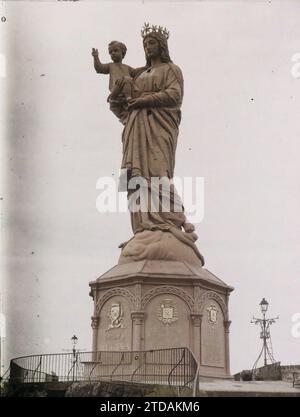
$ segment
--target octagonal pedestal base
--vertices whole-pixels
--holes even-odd
[[[94,301],[94,314],[92,318],[93,338],[93,351],[134,351],[180,347],[187,347],[191,349],[200,365],[200,376],[207,377],[230,378],[229,359],[229,335],[228,302],[229,294],[233,289],[204,268],[178,261],[152,260],[140,261],[117,265],[96,280],[90,283],[91,291]]]

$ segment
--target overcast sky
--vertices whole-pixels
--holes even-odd
[[[185,91],[175,170],[176,176],[205,177],[204,220],[196,226],[199,237],[198,246],[206,261],[206,268],[235,288],[230,298],[231,342],[231,372],[251,368],[259,352],[259,329],[250,322],[252,315],[259,314],[259,303],[264,296],[270,303],[269,315],[281,317],[271,330],[275,358],[284,364],[299,363],[300,338],[292,336],[292,316],[300,311],[300,222],[299,165],[300,143],[300,78],[292,77],[293,55],[300,52],[300,2],[284,1],[163,1],[33,2],[0,2],[1,16],[6,15],[6,22],[1,22],[2,52],[6,54],[6,77],[0,79],[6,95],[6,135],[3,143],[1,204],[3,245],[2,270],[3,311],[6,317],[6,358],[41,353],[54,353],[71,347],[71,338],[74,333],[79,337],[79,348],[91,350],[90,317],[94,308],[87,284],[116,264],[120,253],[119,243],[131,237],[129,214],[100,214],[96,209],[96,182],[101,175],[117,178],[121,160],[121,125],[107,107],[108,77],[94,73],[90,48],[97,47],[104,62],[110,62],[106,47],[111,40],[117,39],[127,44],[128,50],[124,63],[139,67],[145,62],[140,30],[145,21],[166,26],[170,31],[169,47],[172,60],[183,70]]]

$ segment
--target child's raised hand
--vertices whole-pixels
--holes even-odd
[[[98,49],[92,48],[92,56],[94,57],[98,57],[99,53],[98,54]]]

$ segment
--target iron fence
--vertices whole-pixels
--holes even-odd
[[[147,384],[156,384],[167,385],[180,388],[187,387],[192,389],[195,396],[199,383],[199,365],[192,352],[187,348],[172,348],[166,349],[143,351],[128,351],[116,352],[108,351],[86,352],[75,351],[71,353],[47,354],[22,357],[12,359],[10,365],[10,380],[17,383],[84,382],[95,382],[104,380],[109,381],[123,381]]]

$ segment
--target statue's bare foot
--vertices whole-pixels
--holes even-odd
[[[195,228],[193,224],[189,223],[185,223],[184,222],[183,227],[186,233],[191,233],[195,231]]]

